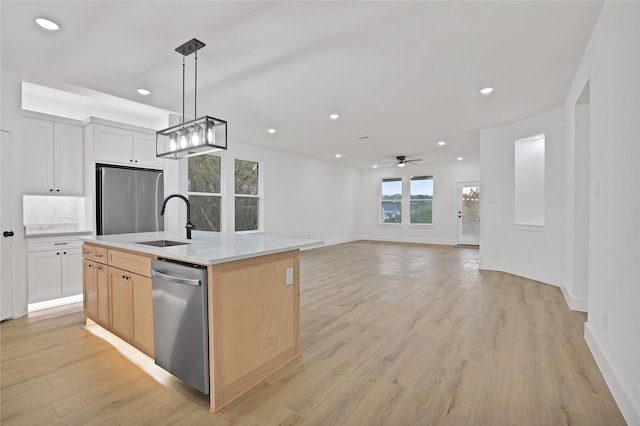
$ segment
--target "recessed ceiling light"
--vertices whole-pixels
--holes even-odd
[[[272,134],[276,133],[276,129],[272,128],[267,129],[267,132],[271,134]]]
[[[340,115],[336,113],[333,113],[329,115],[330,119],[335,120],[337,120],[340,116]]]
[[[52,21],[44,18],[37,18],[35,21],[38,25],[45,29],[52,31],[55,31],[60,29],[59,25]]]
[[[142,89],[137,89],[137,92],[142,95],[145,96],[149,95],[151,92],[149,90],[141,88]]]
[[[491,87],[486,87],[482,89],[481,88],[480,93],[483,95],[488,95],[493,92],[494,89]]]
[[[336,158],[340,158],[342,155],[338,153],[336,154],[335,155]]]
[[[438,144],[439,146],[443,146],[447,143],[444,141],[439,141]]]
[[[375,164],[374,163],[373,168],[378,168],[378,166],[379,165]]]
[[[458,162],[459,161],[461,161],[465,158],[461,157],[457,157]]]

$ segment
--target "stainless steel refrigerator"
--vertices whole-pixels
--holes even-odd
[[[164,223],[160,210],[164,197],[163,172],[159,170],[140,169],[97,164],[96,169],[97,235],[103,235],[157,231],[164,231]]]

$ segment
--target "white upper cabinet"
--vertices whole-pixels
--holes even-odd
[[[83,193],[83,139],[81,127],[52,121],[25,117],[24,124],[24,130],[25,156],[23,164],[24,170],[24,192],[50,193],[70,195],[78,195]]]
[[[164,168],[166,160],[156,157],[155,139],[155,135],[107,126],[97,124],[93,124],[94,150],[94,159],[98,162],[102,161],[143,167]]]

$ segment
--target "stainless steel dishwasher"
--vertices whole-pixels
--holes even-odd
[[[209,358],[207,302],[207,267],[164,259],[151,260],[154,345],[154,353],[155,363],[178,378],[205,394],[209,394]]]

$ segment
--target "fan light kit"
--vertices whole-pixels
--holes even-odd
[[[50,20],[43,18],[37,18],[35,21],[39,26],[47,30],[52,31],[56,31],[60,28],[58,24]]]
[[[156,156],[165,158],[176,159],[184,158],[205,153],[227,149],[227,121],[206,115],[187,122],[184,121],[185,77],[185,57],[195,52],[195,76],[194,99],[194,117],[197,117],[197,51],[206,45],[195,38],[174,49],[183,56],[183,100],[182,123],[156,132]]]
[[[493,92],[494,89],[491,87],[486,87],[482,89],[481,88],[480,93],[483,95],[488,95]]]

